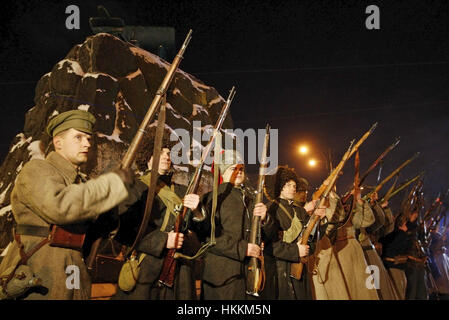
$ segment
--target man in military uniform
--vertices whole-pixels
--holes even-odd
[[[367,201],[361,200],[360,193],[355,200],[354,206],[346,213],[340,198],[334,191],[329,194],[329,208],[326,209],[326,216],[328,223],[325,233],[317,245],[317,253],[309,258],[314,271],[312,276],[314,297],[318,300],[377,300],[379,299],[375,288],[368,288],[366,284],[367,274],[367,264],[360,244],[356,239],[356,230],[368,227],[374,223],[374,215]]]
[[[379,240],[382,244],[382,257],[386,268],[387,268],[395,287],[396,291],[399,295],[400,300],[405,300],[406,298],[407,278],[404,270],[408,259],[408,254],[412,245],[412,234],[411,232],[415,226],[414,222],[417,218],[417,213],[412,213],[407,219],[403,216],[399,216],[396,220],[395,230]]]
[[[300,244],[298,241],[299,236],[309,219],[309,215],[303,207],[304,206],[311,212],[315,206],[316,200],[306,204],[305,192],[307,188],[303,180],[299,179],[293,169],[281,166],[277,170],[276,174],[266,181],[271,180],[272,188],[266,187],[267,190],[271,189],[272,197],[272,203],[267,212],[279,228],[278,231],[279,238],[271,246],[266,247],[266,261],[270,252],[275,258],[275,274],[273,278],[275,282],[274,289],[276,298],[282,300],[308,300],[312,299],[312,293],[306,268],[303,269],[302,275],[300,280],[294,278],[290,276],[290,268],[293,263],[299,263],[301,257],[306,257],[309,253],[309,246]],[[325,213],[324,208],[320,208],[315,212],[323,218]],[[299,203],[294,200],[299,191],[303,193]],[[268,277],[268,281],[273,280]],[[302,206],[298,204],[302,202]]]
[[[194,234],[189,230],[186,237],[183,233],[174,232],[173,229],[178,213],[174,208],[182,203],[182,204],[194,212],[193,221],[198,222],[202,221],[205,217],[204,211],[197,210],[199,202],[199,196],[195,194],[185,194],[187,190],[186,186],[172,182],[173,172],[169,146],[167,141],[161,151],[158,169],[159,176],[156,193],[147,230],[136,248],[140,265],[140,270],[135,287],[127,292],[119,290],[114,299],[152,300],[191,300],[196,298],[193,261],[177,260],[178,265],[175,274],[173,287],[169,287],[158,281],[168,249],[179,249],[191,244],[195,239]],[[119,242],[132,244],[143,217],[148,191],[144,191],[140,200],[132,205],[125,214],[121,215],[121,229],[116,238]],[[147,145],[143,145],[135,161],[142,171],[146,169],[145,173],[140,178],[140,182],[148,186],[150,184],[152,160],[149,151],[153,150],[151,141],[147,141]],[[191,229],[195,228],[194,224]]]
[[[377,241],[376,233],[387,224],[386,219],[388,219],[386,212],[388,203],[386,200],[383,204],[378,203],[378,197],[377,193],[373,193],[370,199],[370,205],[376,221],[370,226],[365,228],[361,227],[358,233],[358,239],[362,247],[368,265],[377,267],[379,271],[379,278],[377,292],[380,300],[398,300],[399,296],[395,289],[394,285],[389,274],[384,265],[371,240],[372,239]]]
[[[94,116],[87,111],[73,110],[59,114],[49,121],[46,131],[53,139],[55,151],[49,153],[45,160],[34,159],[25,164],[18,176],[11,197],[12,210],[17,225],[15,232],[15,240],[2,264],[8,264],[20,253],[23,263],[28,265],[38,278],[42,280],[41,286],[34,287],[21,297],[28,299],[89,299],[91,289],[90,280],[81,252],[85,232],[90,221],[96,220],[99,216],[126,200],[134,180],[131,172],[119,169],[101,175],[94,179],[86,181],[86,176],[80,172],[80,166],[87,162],[91,142],[92,128],[95,122]],[[73,277],[71,281],[67,281],[71,273]]]
[[[245,173],[242,159],[238,153],[233,150],[225,150],[222,156],[222,161],[218,166],[224,182],[218,186],[218,201],[216,215],[216,245],[208,250],[204,259],[203,292],[205,300],[240,300],[251,299],[246,293],[246,271],[250,257],[260,258],[261,254],[261,246],[249,242],[250,227],[253,215],[261,216],[262,234],[262,239],[266,241],[273,232],[273,223],[266,214],[266,206],[262,203],[254,204],[254,196],[243,184],[245,180]],[[212,205],[212,193],[204,195],[204,201],[209,212]]]

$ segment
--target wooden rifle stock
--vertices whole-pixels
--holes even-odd
[[[248,266],[246,278],[246,293],[253,296],[259,296],[259,292],[263,289],[263,285],[265,280],[263,267],[259,258],[251,257]],[[265,138],[262,151],[262,156],[260,164],[255,204],[263,202],[263,190],[265,178],[265,172],[267,165],[267,154],[270,130],[270,126],[267,124],[266,129]],[[253,216],[251,226],[249,238],[249,242],[261,246],[261,227],[260,216]]]
[[[197,193],[199,186],[205,161],[207,157],[211,152],[215,137],[220,130],[226,117],[235,94],[235,87],[232,87],[228,98],[223,107],[215,125],[213,134],[203,151],[201,160],[199,165],[198,165],[186,191],[186,195],[194,193],[195,194]],[[173,287],[176,270],[178,254],[176,249],[169,249],[165,257],[159,279],[160,283],[168,287]],[[181,205],[178,209],[178,215],[174,227],[174,232],[178,233],[182,231],[186,232],[188,230],[181,230],[181,229],[185,222],[186,216],[189,216],[190,209]],[[175,247],[177,246],[178,238],[175,238]],[[166,214],[171,214],[167,212]]]
[[[182,46],[175,57],[169,69],[156,93],[148,110],[132,141],[125,154],[121,162],[121,168],[125,169],[129,169],[134,161],[138,150],[142,142],[143,137],[146,132],[146,128],[153,118],[160,107],[166,93],[174,77],[176,71],[183,57],[183,55],[192,37],[192,30],[190,29]],[[93,243],[90,255],[87,260],[87,266],[88,270],[92,270],[101,241],[101,237]],[[127,252],[131,253],[132,249]],[[143,223],[145,220],[144,216]]]
[[[319,207],[323,207],[328,196],[333,187],[334,187],[340,173],[349,157],[353,154],[352,150],[353,150],[352,146],[354,141],[352,141],[348,149],[345,153],[341,161],[326,180],[328,183],[325,189],[316,205],[314,210],[309,220],[300,236],[299,244],[305,245],[309,242],[309,238],[316,224],[320,221],[320,217],[314,213]],[[301,277],[303,268],[303,263],[302,261],[298,263],[291,263],[290,276],[300,281]]]

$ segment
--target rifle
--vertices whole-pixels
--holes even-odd
[[[411,157],[411,158],[407,160],[403,163],[396,169],[387,177],[380,183],[370,192],[363,197],[363,200],[366,200],[371,197],[373,193],[377,193],[384,185],[396,175],[406,166],[411,162],[418,157],[420,153],[418,152]]]
[[[422,188],[423,184],[421,180],[418,180],[418,181],[413,187],[401,205],[402,211],[396,218],[397,222],[398,220],[398,225],[403,225],[401,224],[407,221],[410,215],[415,208],[416,207],[417,197],[420,192]]]
[[[147,127],[160,107],[182,59],[183,59],[183,55],[191,39],[192,30],[190,29],[179,51],[175,57],[169,69],[156,93],[148,110],[122,160],[120,165],[122,169],[129,169],[134,161],[138,150],[141,143]],[[93,243],[91,253],[88,258],[87,265],[88,269],[92,270],[101,241],[101,237]],[[149,220],[149,215],[143,217],[143,219],[138,235],[135,239],[139,240],[142,235],[141,229],[147,225]],[[128,250],[127,254],[131,253],[137,241],[134,241],[134,244],[130,250]],[[154,190],[150,191],[146,201],[151,199],[150,192],[152,192],[154,198]],[[157,176],[156,174],[151,176]]]
[[[386,155],[398,145],[400,141],[400,137],[396,138],[395,142],[386,148],[383,152],[372,164],[362,175],[360,179],[360,184],[358,185],[362,185],[364,181],[370,172],[384,159]]]
[[[263,257],[259,258],[251,257],[247,271],[246,281],[247,287],[246,293],[250,295],[258,297],[259,295],[259,291],[263,289],[265,281],[263,263]],[[262,156],[260,164],[258,181],[255,202],[256,204],[263,202],[263,189],[265,178],[267,163],[267,152],[269,140],[270,127],[267,123],[265,137],[262,152]],[[261,227],[260,216],[253,216],[251,226],[249,238],[249,243],[253,243],[261,246]]]
[[[392,150],[399,144],[400,140],[399,136],[398,138],[396,138],[395,142],[386,148],[382,153],[361,176],[358,184],[356,185],[354,184],[353,190],[360,187],[370,172],[371,172],[375,169],[377,165],[379,165],[388,153]],[[352,190],[346,193],[341,199],[343,204],[346,204],[351,196]],[[378,180],[380,180],[380,172],[379,170]]]
[[[348,159],[356,152],[366,139],[370,136],[377,126],[377,121],[376,123],[372,125],[370,129],[366,132],[354,146],[348,155]],[[319,188],[317,191],[316,190],[312,196],[313,201],[314,200],[318,200],[326,189],[327,185],[323,182],[323,183]],[[337,165],[337,167],[333,169],[329,176],[330,177],[334,175],[338,167]]]
[[[193,175],[187,188],[186,195],[191,194],[197,194],[206,159],[210,153],[216,136],[220,130],[229,110],[231,104],[235,94],[235,89],[233,86],[218,118],[214,128],[214,132],[203,151],[200,163],[196,168],[194,175]],[[159,282],[168,287],[173,287],[175,274],[177,263],[176,259],[181,258],[192,258],[183,255],[177,252],[176,249],[169,249],[164,259],[161,273],[159,277]],[[186,232],[188,227],[188,221],[190,220],[191,210],[181,204],[181,205],[174,209],[178,212],[173,231],[177,233],[182,232]],[[178,241],[177,237],[175,240],[175,248]]]
[[[382,203],[389,200],[390,199],[398,193],[414,182],[420,178],[424,175],[424,171],[419,174],[411,179],[408,180],[399,185],[397,188],[391,191],[387,192],[387,194],[378,202]]]
[[[311,216],[308,222],[301,232],[299,237],[300,237],[299,244],[306,245],[309,241],[309,237],[320,218],[315,212],[318,208],[324,206],[327,197],[334,186],[341,171],[346,162],[349,158],[353,150],[352,146],[354,142],[354,139],[350,144],[349,148],[345,153],[339,164],[335,168],[326,180],[328,183],[325,190],[320,196],[320,201],[317,201],[315,207]],[[290,276],[300,281],[301,277],[303,268],[303,263],[302,261],[298,263],[291,263]],[[357,144],[354,148],[358,147]]]

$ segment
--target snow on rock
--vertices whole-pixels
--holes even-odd
[[[145,61],[146,61],[152,64],[156,64],[162,68],[168,71],[169,67],[168,64],[164,63],[158,56],[151,53],[140,48],[136,47],[130,47],[130,50],[136,55],[143,57]]]
[[[69,110],[87,110],[96,116],[96,134],[97,142],[94,157],[85,167],[86,172],[93,178],[120,162],[129,144],[132,140],[170,66],[167,62],[155,55],[140,48],[135,47],[109,34],[101,33],[89,37],[81,44],[74,46],[66,57],[60,61],[56,61],[51,71],[42,76],[35,88],[34,106],[26,112],[23,132],[17,135],[11,144],[10,152],[1,166],[0,173],[0,205],[1,209],[0,226],[4,226],[4,236],[0,235],[0,250],[6,248],[11,238],[13,221],[8,213],[11,209],[9,196],[14,186],[18,173],[29,159],[43,159],[50,150],[51,138],[45,132],[46,125],[50,117]],[[192,142],[196,152],[203,150],[204,141],[188,142],[181,139],[180,129],[192,133],[192,121],[201,118],[201,126],[205,126],[205,130],[211,130],[217,119],[220,107],[224,101],[215,88],[207,85],[179,68],[167,94],[167,115],[165,131],[182,143],[189,144],[185,146],[190,156]],[[180,174],[182,183],[188,184],[188,165],[180,165],[176,167]],[[210,191],[210,176],[206,179],[202,179],[200,190]],[[225,121],[224,128],[232,128],[231,117]],[[155,130],[149,131],[149,139],[153,139]],[[157,126],[157,119],[154,121],[149,127]]]
[[[58,69],[62,69],[65,63],[68,63],[70,67],[67,72],[70,73],[74,73],[80,76],[82,76],[84,75],[84,71],[82,69],[80,65],[77,61],[67,59],[63,59],[65,60],[61,60],[58,64],[57,63]]]
[[[171,104],[167,102],[166,104],[166,108],[171,111],[172,114],[175,118],[182,119],[190,125],[191,123],[188,119],[179,114],[173,107],[173,106],[169,105]]]
[[[5,189],[0,195],[0,204],[3,204],[5,199],[5,197],[8,191],[12,184],[10,182],[9,184]]]
[[[111,135],[106,135],[101,133],[97,133],[97,136],[103,138],[105,138],[111,141],[114,141],[119,143],[123,143],[123,142],[120,138],[121,131],[118,129],[116,127]]]
[[[5,257],[7,253],[13,242],[10,242],[6,248],[1,252],[0,257]]]
[[[100,75],[105,76],[110,78],[117,83],[118,79],[108,74],[100,72],[92,73],[93,72],[89,72],[84,74],[83,78],[86,78],[91,77],[97,79]]]
[[[209,101],[208,104],[210,106],[217,103],[224,102],[225,102],[224,98],[223,98],[219,96],[220,97],[217,97]]]
[[[2,216],[12,211],[12,207],[13,206],[9,205],[7,206],[6,206],[1,209],[0,210],[0,216]]]
[[[20,134],[16,135],[20,140],[13,146],[9,152],[10,153],[12,153],[17,149],[21,148],[24,144],[29,143],[32,139],[32,137],[29,137],[27,140],[23,133],[18,133]]]
[[[84,104],[80,105],[78,107],[79,110],[88,111],[90,107],[90,105]]]
[[[201,112],[206,114],[209,115],[209,112],[203,107],[197,104],[193,104],[193,110],[192,115],[195,116],[199,113],[201,113]]]
[[[29,155],[31,156],[30,160],[35,159],[45,159],[45,156],[42,150],[41,149],[41,142],[40,140],[36,140],[36,141],[31,142],[27,149],[29,151]]]

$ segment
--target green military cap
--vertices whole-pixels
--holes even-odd
[[[92,135],[92,128],[96,121],[95,117],[89,112],[82,110],[70,110],[62,113],[54,117],[49,121],[47,126],[46,131],[50,136],[54,137],[59,133],[66,130],[72,128]]]

